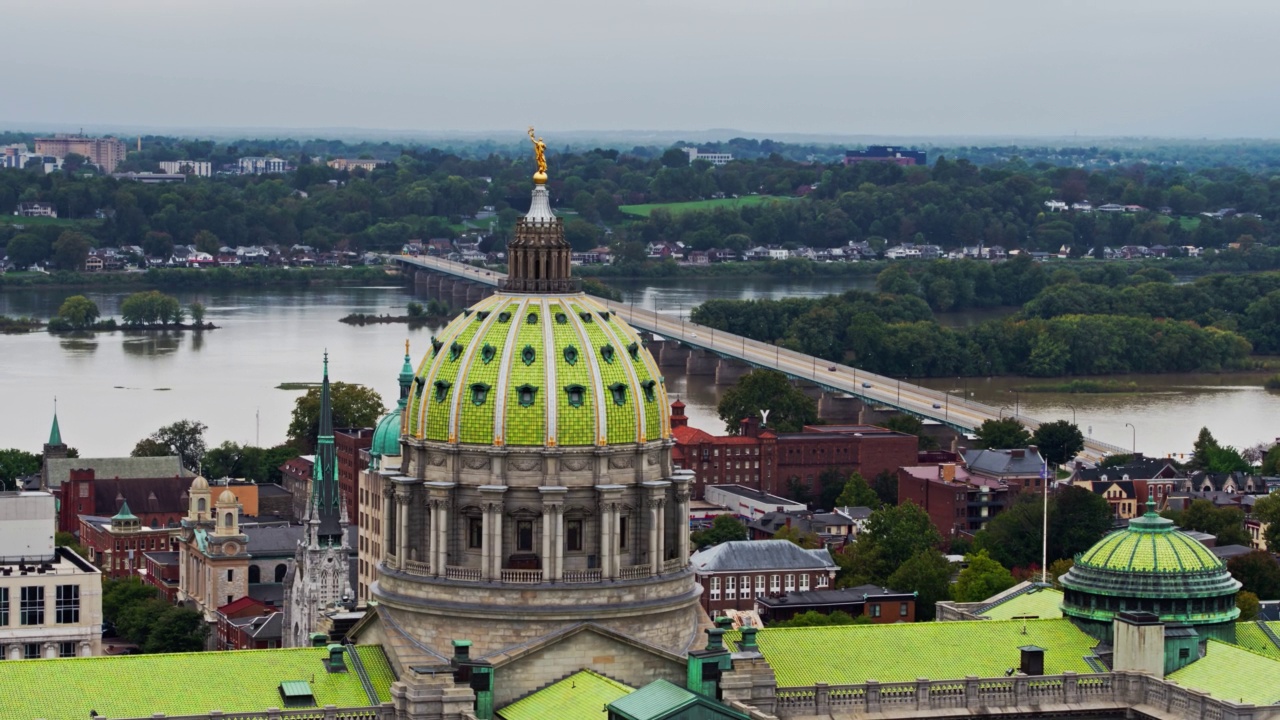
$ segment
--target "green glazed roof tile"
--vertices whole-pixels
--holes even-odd
[[[1280,661],[1215,639],[1211,639],[1207,641],[1205,656],[1168,676],[1172,680],[1186,687],[1208,693],[1215,698],[1226,701],[1259,705],[1272,705],[1280,701]]]
[[[531,695],[498,710],[498,716],[504,720],[546,720],[552,718],[559,720],[604,720],[608,715],[605,706],[633,692],[633,688],[611,679],[587,670],[582,670]]]
[[[1280,649],[1264,632],[1255,622],[1241,622],[1236,624],[1236,644],[1253,652],[1268,656],[1280,660]]]
[[[992,620],[1006,620],[1016,617],[1031,616],[1041,619],[1054,619],[1063,617],[1060,606],[1063,599],[1062,591],[1049,588],[1022,593],[998,604],[980,614]]]
[[[918,678],[951,679],[968,675],[991,677],[1004,675],[1008,668],[1020,666],[1020,646],[1035,645],[1045,648],[1045,674],[1058,674],[1067,670],[1085,674],[1092,671],[1084,659],[1097,642],[1066,619],[943,622],[796,628],[763,628],[757,635],[757,642],[767,662],[775,670],[778,687],[810,686],[819,682],[830,684],[860,684],[872,678],[881,682],[907,682]],[[739,635],[736,631],[725,636],[735,650]]]
[[[288,649],[121,656],[4,662],[0,678],[0,717],[18,719],[83,720],[92,710],[105,717],[148,717],[159,712],[172,716],[207,714],[211,710],[233,713],[259,712],[283,704],[278,689],[281,682],[298,681],[309,683],[317,706],[367,707],[371,704],[356,673],[327,673],[323,665],[328,653],[324,648]],[[390,685],[395,679],[381,646],[362,646],[357,649],[380,701],[390,701]]]

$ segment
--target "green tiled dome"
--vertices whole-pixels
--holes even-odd
[[[450,323],[433,341],[432,347],[417,369],[409,396],[406,432],[415,438],[471,445],[520,446],[589,446],[648,442],[669,437],[669,412],[661,375],[655,361],[634,329],[586,295],[576,294],[500,294],[481,300]]]
[[[1165,526],[1153,525],[1151,518],[1134,518],[1128,529],[1112,533],[1081,555],[1075,564],[1103,569],[1126,572],[1152,572],[1156,573],[1216,570],[1225,568],[1225,564],[1200,542],[1172,528],[1172,522],[1163,518],[1156,519]]]
[[[386,456],[393,457],[400,455],[400,445],[402,408],[397,408],[383,417],[377,424],[371,441],[370,454],[380,457]]]

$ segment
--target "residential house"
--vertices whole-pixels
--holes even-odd
[[[690,556],[690,564],[696,579],[702,587],[701,604],[711,616],[722,610],[753,610],[756,598],[826,588],[833,585],[838,568],[827,549],[806,550],[787,540],[728,541],[699,551]]]
[[[847,515],[836,512],[813,512],[806,510],[797,511],[793,510],[768,512],[747,522],[747,527],[752,539],[757,540],[773,539],[782,528],[790,528],[802,534],[810,534],[816,536],[823,545],[834,552],[838,551],[855,538],[857,533],[858,523]]]
[[[985,527],[989,520],[1010,505],[1017,489],[999,481],[972,475],[964,468],[952,463],[938,465],[901,467],[897,470],[899,502],[911,501],[925,510],[942,537],[972,536]]]
[[[24,217],[34,217],[58,218],[56,207],[54,204],[46,202],[31,202],[26,201],[18,203],[14,215]]]
[[[245,596],[217,608],[214,634],[215,650],[246,650],[282,647],[281,636],[283,614],[278,606],[250,597]]]
[[[889,248],[885,252],[885,258],[893,260],[906,259],[917,259],[921,257],[921,250],[912,243],[903,243]]]
[[[1017,488],[1014,492],[1024,489],[1030,489],[1040,492],[1043,488],[1047,473],[1046,462],[1035,445],[1022,449],[961,449],[963,461],[969,474],[976,477],[1004,483]]]

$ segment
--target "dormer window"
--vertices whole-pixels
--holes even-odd
[[[583,322],[589,324],[593,322],[593,316],[588,312],[580,312],[579,315]]]
[[[615,351],[611,344],[606,344],[600,348],[600,353],[603,360],[607,363],[612,364],[614,361]]]
[[[456,361],[460,356],[464,348],[460,343],[456,342],[451,344],[449,352],[449,361]]]
[[[443,346],[443,342],[437,338],[433,336],[431,339],[431,343],[433,351],[433,355],[438,353]]]
[[[627,386],[623,383],[615,383],[609,386],[609,387],[614,403],[621,406],[626,404],[627,392]]]
[[[632,342],[627,346],[627,350],[629,354],[634,361],[639,361],[639,346],[636,342]]]
[[[434,398],[437,403],[443,402],[446,399],[451,383],[444,380],[437,380],[434,384]]]
[[[498,322],[504,324],[509,322],[511,318],[511,313],[507,312],[501,312],[498,317]]]
[[[537,355],[535,349],[530,345],[526,345],[521,352],[521,361],[527,366],[532,365],[536,360]]]
[[[656,382],[651,379],[640,382],[640,385],[647,401],[650,402],[655,402],[655,390]]]
[[[516,389],[518,401],[521,407],[531,407],[535,404],[537,388],[529,384],[525,384],[520,386]]]
[[[611,318],[611,313],[607,311],[602,311],[598,314],[600,314],[601,318],[608,322]]]
[[[538,321],[538,315],[535,313],[529,313],[526,319],[526,323],[530,325],[536,325]]]
[[[481,351],[481,359],[484,364],[490,363],[496,355],[496,349],[490,344],[485,343]]]
[[[581,407],[584,403],[585,390],[583,386],[574,384],[565,387],[566,397],[568,404],[572,407]]]
[[[490,311],[480,311],[476,313],[476,317],[477,323],[486,319],[491,315]]]
[[[471,399],[474,405],[480,406],[485,403],[491,386],[484,383],[476,383],[471,385]]]
[[[578,359],[578,350],[572,345],[567,345],[563,351],[563,355],[565,362],[572,366],[575,365]]]
[[[557,324],[567,324],[567,315],[564,313],[555,313],[555,320]]]

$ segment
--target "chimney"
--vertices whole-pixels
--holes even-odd
[[[326,670],[331,673],[343,673],[347,671],[343,658],[343,654],[344,650],[342,645],[334,643],[327,646],[328,654],[328,659],[326,663]]]
[[[1020,652],[1020,672],[1025,675],[1032,676],[1044,675],[1044,657],[1045,649],[1034,645],[1028,645],[1019,648]]]
[[[722,628],[717,627],[705,630],[708,636],[708,640],[706,650],[711,651],[722,651],[724,647],[723,635],[727,632]]]
[[[1033,455],[1038,453],[1038,447],[1035,445],[1029,445],[1027,448],[1027,455]]]
[[[940,465],[940,470],[941,476],[944,481],[955,481],[956,477],[956,467],[955,463],[945,463]]]
[[[1158,616],[1147,612],[1120,612],[1113,621],[1113,669],[1117,671],[1133,671],[1144,672],[1157,678],[1163,678],[1165,669],[1164,644],[1165,629]]]
[[[717,616],[714,620],[715,627],[728,631],[732,629],[733,621],[732,619],[726,616]]]
[[[1012,458],[1016,459],[1020,459],[1024,458],[1026,453],[1024,449],[1014,449],[1010,451],[1010,453]]]
[[[452,643],[454,650],[453,660],[456,662],[465,662],[469,660],[469,652],[472,642],[468,640],[453,640]]]
[[[758,651],[758,646],[756,640],[756,635],[759,629],[750,625],[744,625],[741,629],[741,639],[739,643],[739,650],[745,652],[753,652]]]

